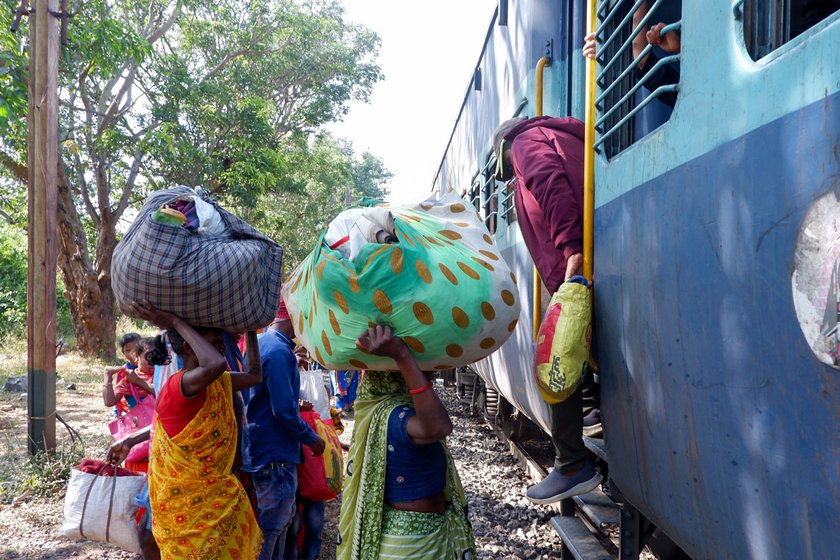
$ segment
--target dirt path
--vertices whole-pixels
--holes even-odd
[[[0,559],[7,560],[37,559],[54,560],[67,558],[93,560],[135,560],[141,557],[112,546],[83,539],[65,539],[57,533],[63,518],[64,487],[58,484],[51,493],[46,483],[36,478],[29,465],[26,444],[26,396],[20,393],[11,393],[0,390]],[[60,416],[81,435],[85,456],[102,459],[111,440],[107,425],[114,418],[111,409],[103,405],[101,396],[102,366],[99,362],[85,360],[73,353],[57,358],[56,410]],[[331,560],[335,557],[335,538],[340,505],[337,500],[327,506],[322,559]],[[8,377],[25,375],[26,356],[19,353],[0,354],[0,389]],[[69,450],[70,436],[62,424],[57,423],[58,449]],[[349,443],[353,422],[351,417],[345,420],[346,431],[341,439]],[[27,485],[37,487],[27,491]],[[72,384],[76,389],[67,389]]]

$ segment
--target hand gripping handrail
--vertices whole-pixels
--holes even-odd
[[[651,53],[654,45],[648,44],[638,56],[634,59],[632,64],[627,67],[606,89],[602,90],[601,94],[596,99],[596,104],[600,104],[613,89],[629,74],[642,58]],[[670,32],[681,30],[681,22],[675,22],[662,28],[659,35],[664,35]]]
[[[664,57],[656,62],[649,72],[633,86],[630,90],[596,121],[595,126],[599,127],[617,110],[631,99],[635,94],[646,82],[649,76],[664,65],[680,61],[680,56],[675,54]]]

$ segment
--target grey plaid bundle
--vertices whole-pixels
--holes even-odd
[[[194,191],[186,187],[174,187],[153,193],[147,200],[136,219],[115,249],[111,270],[113,290],[123,312],[127,312],[129,303],[146,299],[160,309],[174,313],[192,325],[215,327],[232,332],[242,332],[264,327],[270,323],[279,308],[283,249],[236,216],[222,208],[202,191]],[[214,205],[228,228],[225,236],[201,234],[177,227],[156,223],[150,215],[162,205],[184,196],[198,196]]]

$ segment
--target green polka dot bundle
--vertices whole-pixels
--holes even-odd
[[[516,279],[501,256],[489,233],[472,206],[452,193],[436,201],[430,200],[411,207],[384,206],[393,214],[397,244],[366,243],[352,261],[320,241],[314,250],[294,271],[283,286],[283,295],[298,337],[320,363],[332,369],[396,370],[396,363],[391,359],[365,353],[355,347],[356,338],[374,324],[389,324],[410,349],[423,370],[449,369],[478,361],[498,349],[513,332],[520,315],[520,303]]]

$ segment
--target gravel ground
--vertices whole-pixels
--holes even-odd
[[[559,557],[559,539],[548,523],[552,513],[547,507],[531,505],[524,497],[526,488],[530,483],[506,448],[478,416],[471,417],[466,406],[459,402],[454,391],[437,385],[436,389],[450,411],[456,428],[448,440],[469,500],[471,520],[475,531],[479,559],[553,559]],[[25,500],[18,506],[7,505],[0,508],[0,558],[14,560],[73,558],[95,560],[135,560],[139,557],[110,546],[80,539],[74,540],[63,539],[57,532],[63,513],[63,496],[56,496],[55,501]],[[322,559],[333,560],[335,556],[335,538],[340,499],[328,504]],[[85,387],[70,397],[76,402],[89,399],[98,408],[99,395]],[[345,419],[346,430],[340,438],[346,442],[350,442],[354,419],[350,413]],[[94,429],[85,425],[83,417],[75,417],[73,424],[77,429]],[[96,424],[103,421],[102,414],[93,416],[88,423]]]

